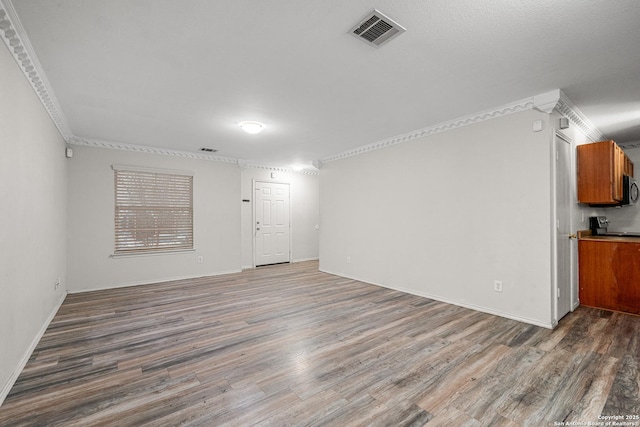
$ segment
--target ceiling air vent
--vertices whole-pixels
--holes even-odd
[[[352,35],[366,42],[371,45],[379,47],[407,30],[377,10],[374,10],[367,15],[349,31]]]

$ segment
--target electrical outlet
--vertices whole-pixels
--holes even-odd
[[[201,264],[201,262],[202,264],[204,260],[203,256],[198,256],[197,261],[197,262]]]
[[[351,262],[351,257],[349,256],[347,256],[346,260],[347,264],[350,264]]]
[[[496,280],[494,282],[494,291],[497,292],[503,292],[503,285],[502,281]]]

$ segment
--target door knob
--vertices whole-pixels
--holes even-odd
[[[576,239],[577,237],[577,235],[575,234],[569,234],[568,237],[570,239]]]

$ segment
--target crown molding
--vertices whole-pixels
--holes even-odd
[[[548,92],[498,107],[428,127],[363,146],[321,159],[320,163],[327,163],[413,140],[419,138],[447,131],[526,110],[535,109],[548,114],[556,110],[561,114],[565,116],[587,136],[595,141],[606,139],[603,135],[569,99],[559,88]]]
[[[291,173],[293,170],[289,168],[265,165],[258,164],[250,162],[246,162],[243,166],[243,167],[248,168],[260,169],[267,170],[275,172]]]
[[[534,108],[534,98],[530,97],[495,108],[483,111],[431,126],[366,145],[331,156],[326,157],[320,160],[321,163],[327,163],[372,151],[406,142],[411,141],[415,139],[440,133],[500,117]]]
[[[35,92],[63,138],[66,140],[72,135],[65,117],[61,112],[61,108],[49,83],[23,27],[10,0],[0,0],[0,36],[12,55]]]
[[[602,140],[606,139],[603,133],[599,131],[595,125],[580,111],[560,89],[557,89],[534,97],[534,104],[536,109],[549,114],[555,110],[564,116],[568,118],[570,122],[583,132],[587,137],[594,141]]]
[[[164,155],[168,155],[176,157],[201,160],[214,161],[233,164],[246,168],[255,168],[268,170],[278,172],[295,173],[305,175],[319,175],[318,170],[308,170],[296,171],[290,168],[277,167],[252,163],[245,160],[222,156],[193,152],[169,149],[150,146],[145,146],[118,142],[81,138],[73,136],[67,139],[67,143],[72,145],[110,149],[121,150],[142,153]]]
[[[253,168],[267,170],[276,172],[305,175],[315,176],[319,176],[319,171],[312,169],[303,169],[299,171],[295,170],[291,168],[283,167],[272,166],[259,164],[241,160],[239,160],[238,163],[241,167],[248,168]]]
[[[549,114],[556,108],[560,99],[561,93],[560,89],[556,89],[542,94],[536,95],[533,98],[534,108],[542,112]]]
[[[576,107],[562,91],[559,90],[560,94],[556,109],[559,113],[568,118],[570,122],[583,132],[585,135],[593,141],[599,141],[607,139],[605,135]]]
[[[228,157],[192,152],[155,147],[100,140],[81,138],[73,136],[67,139],[67,143],[73,145],[94,147],[152,154],[168,155],[176,157],[203,160],[218,161],[218,162],[238,164],[238,159]]]

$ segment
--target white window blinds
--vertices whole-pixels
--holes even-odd
[[[193,249],[193,176],[170,173],[163,173],[152,171],[126,169],[114,166],[115,184],[115,254],[143,253],[187,249]]]

